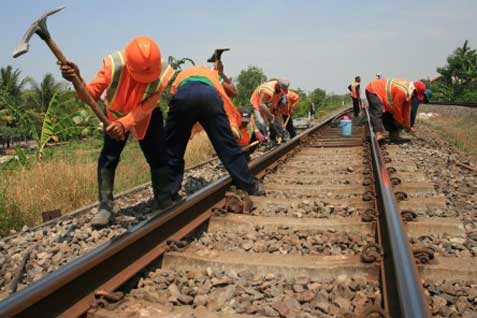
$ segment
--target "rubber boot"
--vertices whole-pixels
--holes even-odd
[[[99,210],[92,220],[90,225],[93,227],[103,227],[109,224],[112,215],[113,207],[113,194],[114,180],[115,170],[111,169],[99,169],[98,173],[99,203]]]
[[[173,203],[170,192],[168,179],[169,175],[168,168],[166,167],[161,168],[151,169],[151,180],[154,196],[153,207],[152,205],[153,210],[162,210],[170,207]]]

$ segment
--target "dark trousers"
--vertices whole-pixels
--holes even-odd
[[[291,115],[286,125],[286,129],[290,135],[290,138],[294,138],[296,136],[296,132],[295,128],[293,124],[293,119]],[[287,121],[288,115],[283,115],[283,120],[285,124],[286,119]]]
[[[159,108],[158,108],[153,111],[151,119],[144,139],[139,141],[141,149],[151,169],[154,169],[166,166],[168,161],[167,157],[165,137],[162,112]],[[120,155],[126,144],[128,135],[123,141],[117,141],[113,139],[107,134],[103,133],[104,144],[98,162],[98,169],[102,169],[115,170],[120,160]]]
[[[417,96],[415,94],[412,98],[411,103],[411,117],[410,124],[411,122],[411,127],[414,127],[415,122],[417,115],[418,110],[420,103],[420,102]]]
[[[177,195],[181,187],[184,173],[184,155],[193,125],[198,122],[203,126],[215,150],[237,187],[250,192],[255,189],[255,180],[248,168],[247,162],[233,134],[223,106],[222,100],[215,88],[204,83],[194,81],[185,84],[180,87],[169,103],[169,111],[166,126],[166,137],[169,160],[171,192],[173,196]]]
[[[353,110],[355,118],[356,117],[358,117],[360,112],[360,99],[356,98],[352,98],[353,106]]]
[[[375,132],[384,132],[385,128],[388,131],[394,131],[399,130],[399,126],[395,120],[392,114],[387,112],[383,112],[383,104],[377,95],[366,91],[366,99],[368,100],[369,110],[369,115],[371,118],[371,123]]]

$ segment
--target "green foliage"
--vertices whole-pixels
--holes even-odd
[[[51,73],[47,73],[43,78],[40,83],[38,83],[32,79],[29,81],[31,85],[32,89],[26,92],[26,101],[29,107],[40,113],[46,112],[53,97],[59,93],[65,91],[65,85],[56,81]]]
[[[293,91],[297,93],[299,96],[299,100],[298,105],[293,115],[295,117],[303,117],[307,115],[309,108],[309,103],[308,98],[306,92],[302,89],[301,88],[293,89]]]
[[[15,98],[20,98],[21,96],[22,90],[25,85],[29,80],[28,78],[20,79],[21,70],[17,69],[14,69],[11,65],[7,65],[9,66],[0,68],[0,90],[5,92],[6,94]]]
[[[437,68],[437,71],[441,76],[430,84],[430,87],[433,91],[433,100],[438,100],[454,102],[477,102],[477,53],[475,49],[471,49],[468,44],[466,39],[462,47],[458,47],[447,59],[447,65]]]
[[[267,80],[267,78],[262,69],[256,66],[250,65],[245,69],[240,72],[237,79],[237,85],[238,95],[235,99],[235,106],[246,106],[250,104],[250,97],[256,87]]]

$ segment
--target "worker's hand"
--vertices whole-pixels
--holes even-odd
[[[410,129],[406,129],[406,133],[407,131],[408,133],[413,135],[416,134],[416,129],[413,127],[408,128]]]
[[[76,75],[78,78],[82,78],[80,76],[80,72],[78,66],[74,63],[69,61],[65,63],[61,63],[59,60],[56,64],[60,65],[60,69],[62,73],[63,78],[71,82]]]
[[[109,136],[115,140],[119,141],[124,140],[125,136],[125,130],[123,125],[118,121],[114,121],[106,128],[106,132]]]
[[[263,143],[267,141],[266,135],[265,137],[260,131],[256,131],[255,134],[255,136],[260,143]]]

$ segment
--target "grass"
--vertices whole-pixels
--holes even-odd
[[[430,119],[419,119],[418,123],[427,126],[435,131],[445,140],[453,144],[462,151],[473,156],[477,156],[477,109],[473,109],[451,106],[447,107],[435,106],[425,106],[419,112],[431,112],[439,115]]]
[[[96,175],[97,161],[102,143],[101,139],[90,139],[86,141],[74,142],[60,146],[47,149],[46,158],[42,161],[37,161],[31,158],[26,166],[16,163],[12,163],[2,169],[0,181],[0,235],[5,235],[11,229],[18,229],[25,225],[32,226],[42,223],[41,212],[54,209],[59,209],[65,213],[97,200],[97,192]],[[123,151],[116,175],[115,189],[116,193],[146,182],[150,181],[149,168],[144,158],[138,143],[130,140]],[[189,166],[209,158],[215,153],[206,135],[202,133],[193,138],[190,142],[185,155],[186,165]]]

